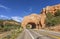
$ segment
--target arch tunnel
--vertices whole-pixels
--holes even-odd
[[[36,28],[36,24],[31,22],[29,22],[28,24],[27,22],[26,28],[35,29]]]

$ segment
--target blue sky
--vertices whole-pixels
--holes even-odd
[[[39,14],[42,8],[48,6],[48,5],[52,5],[59,4],[60,2],[60,0],[0,0],[0,18],[11,18],[15,20],[20,21],[22,20],[24,16],[34,13]]]

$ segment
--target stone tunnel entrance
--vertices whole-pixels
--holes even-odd
[[[31,29],[35,29],[36,28],[36,24],[34,23],[28,23],[26,27],[27,28]]]

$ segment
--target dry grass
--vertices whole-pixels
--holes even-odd
[[[60,25],[55,25],[57,26],[49,27],[44,28],[47,30],[48,30],[60,32]]]

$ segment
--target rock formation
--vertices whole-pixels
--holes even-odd
[[[44,8],[43,7],[42,13],[43,11],[44,9],[46,14],[47,13],[49,12],[53,14],[58,10],[60,10],[60,4],[56,4],[58,5],[48,6]]]
[[[44,28],[45,27],[45,23],[44,22],[46,17],[44,13],[39,15],[37,14],[32,14],[24,17],[24,20],[22,22],[23,29],[24,27],[25,29],[27,24],[31,24],[32,26],[32,28],[41,29],[39,28]],[[35,27],[34,28],[34,26],[35,26]]]
[[[31,24],[34,25],[32,24],[37,25],[34,27],[39,28],[36,26],[39,26],[40,16],[36,14],[32,14],[28,16],[25,16],[23,22],[22,20],[22,25],[25,29],[27,24]]]
[[[43,9],[41,12],[41,14],[32,14],[24,17],[24,18],[21,25],[24,27],[22,28],[26,28],[27,23],[28,24],[31,24],[32,26],[32,28],[41,29],[39,28],[44,28],[45,27],[45,23],[46,15],[48,12],[52,13],[54,15],[55,12],[59,9],[60,9],[60,4],[52,6],[46,6],[48,7],[44,8]]]

